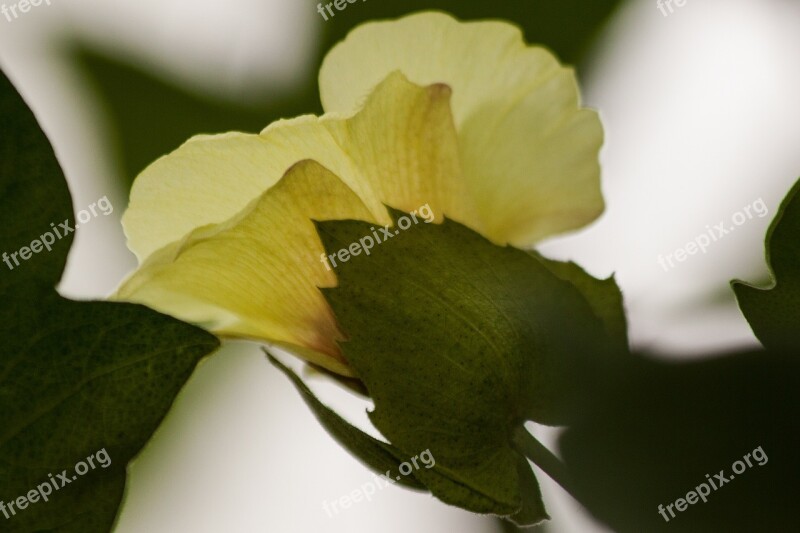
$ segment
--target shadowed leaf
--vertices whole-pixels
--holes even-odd
[[[17,532],[45,531],[87,533],[110,531],[123,495],[127,465],[151,437],[200,358],[216,349],[218,339],[200,330],[137,305],[97,302],[73,302],[60,297],[55,291],[72,239],[71,233],[54,240],[51,251],[42,248],[26,260],[0,266],[0,298],[4,301],[0,314],[0,456],[0,500],[6,503],[0,521],[2,531]],[[0,110],[5,124],[0,149],[0,221],[5,229],[0,235],[0,250],[10,251],[29,246],[64,220],[74,228],[72,207],[63,175],[48,140],[6,76],[0,76]],[[101,463],[96,454],[103,449],[111,464]],[[52,494],[44,494],[53,474]],[[95,468],[87,468],[91,456]]]

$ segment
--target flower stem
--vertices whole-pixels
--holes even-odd
[[[521,425],[514,434],[514,442],[519,451],[523,454],[563,488],[568,493],[574,498],[578,499],[575,492],[571,477],[564,463],[547,448],[542,444]]]

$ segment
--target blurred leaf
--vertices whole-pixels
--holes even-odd
[[[266,89],[261,106],[251,106],[229,103],[190,93],[185,89],[161,80],[142,68],[126,64],[89,49],[78,49],[75,54],[78,65],[97,94],[111,134],[112,147],[127,191],[138,173],[157,158],[175,149],[194,135],[239,131],[258,132],[275,120],[317,111],[319,106],[316,86],[310,83],[289,93]]]
[[[732,284],[740,307],[756,335],[765,347],[777,349],[800,349],[800,332],[797,328],[800,324],[800,193],[800,181],[798,181],[786,197],[768,231],[765,244],[767,261],[774,279],[768,288],[762,289],[737,281]]]
[[[571,471],[580,501],[598,518],[618,532],[727,532],[793,531],[798,523],[795,510],[800,460],[800,361],[795,354],[758,352],[687,363],[665,363],[647,359],[632,359],[612,372],[599,375],[594,387],[587,390],[587,401],[581,416],[564,434],[560,443],[563,457]],[[709,493],[706,504],[701,499],[680,513],[673,504],[681,498],[721,472],[728,482]],[[732,472],[733,464],[760,446],[768,460],[762,467],[751,457],[752,466],[739,475]],[[662,504],[669,523],[658,512]],[[672,503],[675,517],[665,508]]]
[[[601,27],[621,1],[617,0],[598,0],[588,3],[581,0],[518,0],[511,2],[487,2],[483,0],[383,0],[364,3],[358,2],[326,22],[318,18],[323,34],[310,77],[291,89],[264,88],[262,102],[257,105],[241,105],[196,95],[186,89],[164,81],[145,67],[135,66],[110,57],[99,50],[83,47],[76,51],[76,61],[95,92],[100,105],[105,112],[107,126],[125,188],[129,189],[134,177],[153,160],[173,150],[194,134],[232,131],[260,131],[274,120],[310,113],[321,114],[316,75],[325,53],[357,25],[368,20],[397,17],[417,11],[435,9],[447,11],[465,20],[493,18],[509,20],[519,25],[530,42],[543,44],[553,50],[561,60],[570,63],[578,62]],[[308,2],[308,10],[316,10],[316,2]]]
[[[205,332],[137,305],[94,302],[78,303],[61,298],[53,288],[60,277],[72,239],[71,233],[55,240],[52,252],[42,249],[26,261],[14,253],[62,224],[75,227],[69,194],[55,155],[34,117],[6,77],[0,75],[0,110],[5,124],[0,147],[0,221],[5,229],[0,236],[0,250],[7,251],[0,279],[0,345],[4,346],[0,367],[0,497],[9,516],[0,517],[3,531],[109,532],[124,492],[127,463],[140,451],[161,421],[200,358],[217,348],[218,340]],[[74,467],[103,448],[112,462],[107,468],[90,469],[83,477]],[[49,482],[51,473],[59,490],[53,490],[46,503],[38,495],[30,505],[19,499]]]
[[[511,435],[528,419],[546,423],[567,422],[583,381],[610,350],[610,341],[599,319],[577,288],[557,277],[527,253],[510,247],[498,247],[452,220],[439,225],[421,223],[372,248],[369,258],[354,257],[338,266],[339,287],[323,290],[349,340],[342,345],[345,357],[363,381],[376,405],[370,419],[392,445],[411,455],[430,448],[437,462],[434,470],[418,472],[417,477],[441,500],[477,512],[514,515],[525,502],[526,507],[516,518],[530,524],[546,518],[538,486],[525,458],[512,446]],[[348,247],[372,231],[369,223],[336,221],[318,223],[319,234],[329,254]],[[458,494],[429,477],[434,472],[463,488]]]

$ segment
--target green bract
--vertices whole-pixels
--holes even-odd
[[[416,224],[371,249],[369,256],[359,254],[338,265],[339,286],[324,291],[348,340],[341,343],[342,351],[376,404],[369,418],[391,444],[392,455],[402,460],[428,448],[436,458],[435,469],[415,471],[416,478],[441,500],[477,512],[508,516],[521,523],[535,523],[547,517],[533,473],[515,441],[526,420],[555,425],[569,423],[583,385],[596,365],[603,365],[624,339],[624,320],[615,283],[593,280],[574,266],[555,264],[514,248],[498,246],[456,222],[446,221],[442,224]],[[318,229],[328,254],[347,248],[373,232],[373,227],[360,221],[318,222]],[[334,436],[372,467],[373,463],[358,445],[334,431]],[[552,269],[582,282],[582,291],[553,273]],[[410,215],[393,212],[395,227],[403,228]],[[602,320],[595,309],[607,309]],[[311,401],[320,418],[321,408]]]

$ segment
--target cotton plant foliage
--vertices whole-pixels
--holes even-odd
[[[150,165],[135,181],[123,222],[131,248],[142,263],[114,297],[146,305],[224,336],[254,339],[286,350],[335,375],[358,378],[376,403],[370,419],[388,442],[371,439],[319,402],[291,370],[272,359],[293,381],[320,421],[339,442],[373,469],[400,463],[427,448],[438,458],[434,469],[415,472],[407,485],[427,489],[443,501],[476,512],[505,516],[522,525],[548,518],[537,483],[524,454],[525,422],[567,424],[582,371],[627,344],[621,300],[614,280],[599,282],[574,265],[559,265],[527,250],[545,237],[580,228],[603,212],[598,155],[604,135],[596,112],[582,108],[574,74],[542,47],[526,45],[518,28],[503,22],[461,22],[443,13],[419,13],[399,20],[361,25],[327,55],[320,72],[320,94],[326,114],[278,121],[258,134],[233,133],[197,137]],[[389,236],[370,253],[333,265],[325,258],[380,230]],[[433,216],[405,231],[399,220],[424,206]]]

